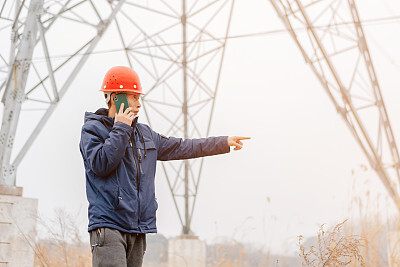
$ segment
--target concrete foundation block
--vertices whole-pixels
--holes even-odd
[[[36,233],[36,224],[38,200],[36,199],[24,198],[18,194],[22,194],[22,190],[6,189],[7,194],[1,194],[4,188],[0,188],[0,266],[25,267],[32,267],[34,263],[34,252]],[[15,195],[10,194],[14,191]]]
[[[197,236],[184,235],[178,237],[174,239],[169,240],[168,245],[168,267],[206,267],[206,246],[205,241],[199,240]]]

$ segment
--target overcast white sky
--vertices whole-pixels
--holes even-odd
[[[297,235],[309,236],[317,233],[320,223],[336,224],[350,217],[349,207],[355,195],[363,195],[368,189],[373,194],[386,194],[374,172],[370,170],[364,172],[360,165],[368,165],[365,157],[309,67],[305,63],[298,48],[287,33],[281,34],[235,39],[228,42],[210,135],[232,135],[251,136],[241,151],[207,158],[204,165],[192,228],[199,237],[210,242],[222,236],[252,243],[279,253],[297,250]],[[83,164],[78,146],[84,113],[104,106],[103,96],[98,91],[105,73],[111,66],[127,64],[123,53],[92,54],[21,164],[17,175],[17,185],[24,187],[24,196],[39,199],[39,213],[45,217],[52,217],[55,208],[61,207],[75,215],[84,237],[87,225],[87,205]],[[400,143],[400,51],[400,22],[387,24],[365,26],[368,42],[396,138]],[[250,33],[283,28],[269,1],[236,1],[231,34]],[[168,237],[179,235],[181,230],[172,201],[166,181],[159,167],[157,174],[156,194],[159,202],[157,227],[160,233]],[[357,0],[361,19],[398,16],[400,12],[400,2],[393,0]],[[396,210],[389,204],[385,212],[391,213]],[[145,93],[148,86],[145,78],[142,82]],[[163,130],[152,124],[154,130],[162,133]],[[98,48],[107,47],[103,39]],[[27,131],[23,124],[18,131]],[[27,116],[36,116],[33,111]],[[354,183],[359,189],[354,192]],[[144,120],[143,113],[139,120]]]

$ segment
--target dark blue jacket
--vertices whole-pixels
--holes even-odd
[[[103,108],[94,113],[86,112],[81,134],[80,149],[84,163],[86,175],[86,189],[89,206],[88,212],[89,220],[88,231],[101,227],[108,227],[131,233],[156,233],[156,211],[158,206],[155,196],[155,183],[156,161],[187,159],[226,153],[230,151],[226,136],[182,140],[182,138],[166,137],[155,132],[147,125],[138,123],[136,117],[131,126],[120,122],[114,123],[114,118],[108,117],[108,110]]]

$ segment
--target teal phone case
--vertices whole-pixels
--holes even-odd
[[[124,103],[124,107],[123,112],[125,112],[125,111],[129,106],[128,100],[126,94],[122,93],[114,95],[113,96],[113,97],[117,113],[119,113],[120,107],[122,103]]]

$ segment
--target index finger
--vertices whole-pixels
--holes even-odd
[[[122,114],[123,113],[124,103],[121,103],[121,104],[118,114]]]
[[[236,137],[240,140],[252,139],[251,138],[251,137]]]
[[[128,107],[125,111],[124,114],[128,114],[134,109],[132,107]]]

